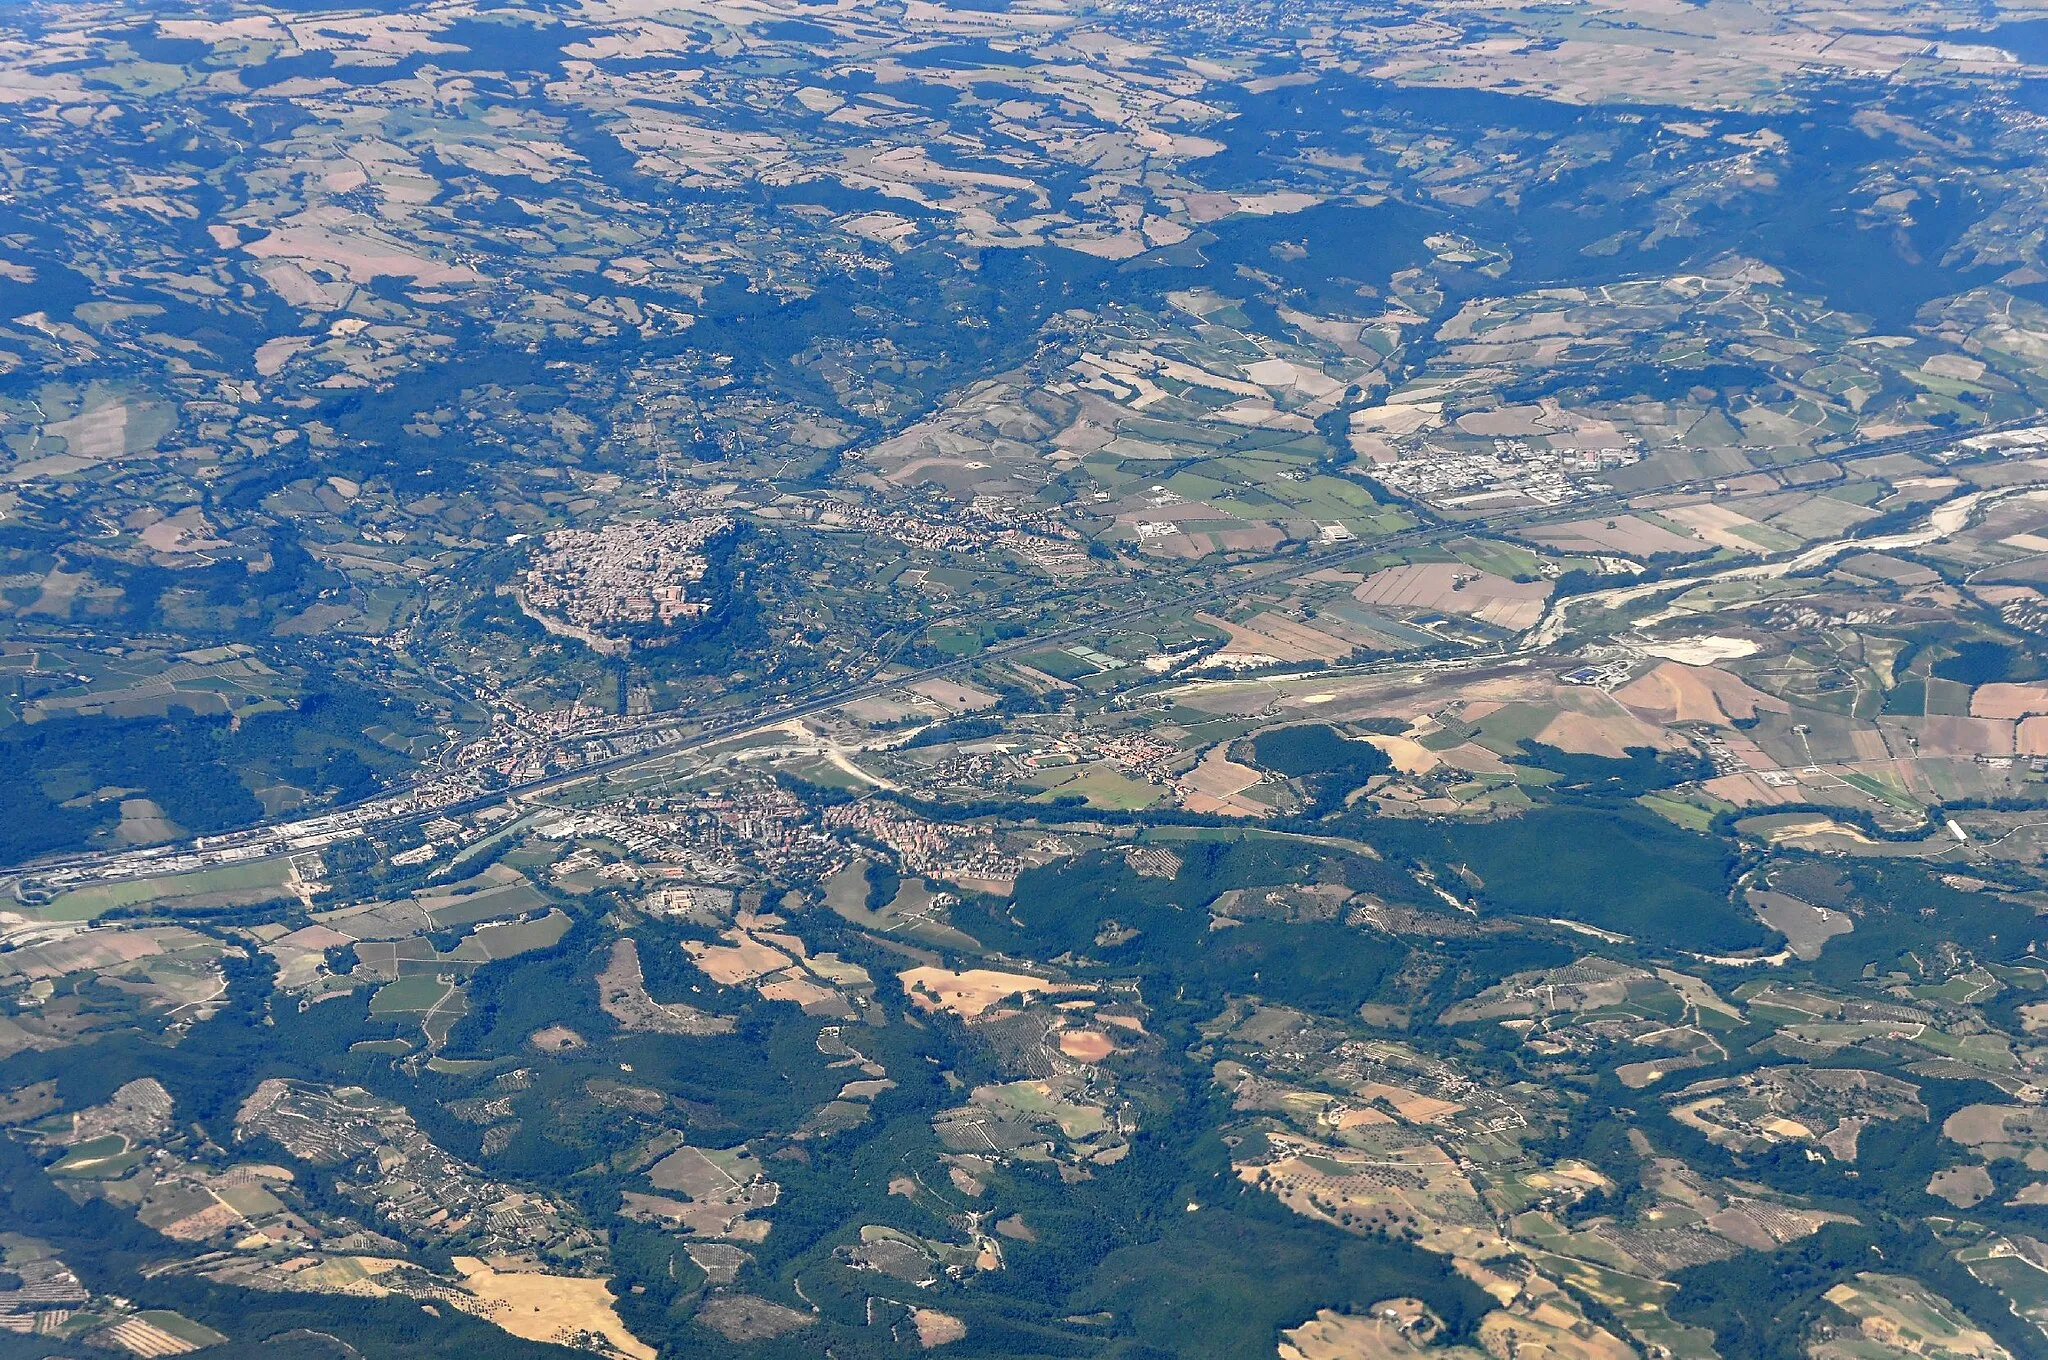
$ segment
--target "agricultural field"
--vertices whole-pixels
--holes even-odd
[[[2024,4],[1407,6],[1312,0],[1088,6],[1034,0],[631,6],[612,0],[171,6],[50,0],[0,21],[0,1199],[0,1356],[958,1357],[962,1360],[2027,1360],[2048,1346],[2048,250],[2043,12]]]

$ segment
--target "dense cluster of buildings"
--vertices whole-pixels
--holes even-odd
[[[712,883],[737,882],[763,872],[772,874],[798,868],[807,874],[829,873],[846,859],[840,839],[816,826],[805,803],[774,783],[739,780],[714,792],[634,800],[552,818],[536,828],[538,834],[557,839],[602,838],[618,844],[646,862],[679,866]]]
[[[599,632],[624,626],[664,625],[702,616],[710,602],[692,596],[708,568],[707,548],[735,527],[730,516],[714,514],[667,520],[615,521],[597,529],[560,529],[547,533],[523,579],[524,598],[531,610],[565,619],[570,625]]]
[[[1611,488],[1596,480],[1599,472],[1640,462],[1643,453],[1636,447],[1541,448],[1521,439],[1494,439],[1490,449],[1445,447],[1430,441],[1401,459],[1375,464],[1371,476],[1400,495],[1446,508],[1465,508],[1501,500],[1514,500],[1544,506],[1562,505]]]
[[[1013,792],[1023,780],[1049,768],[1104,763],[1127,776],[1163,786],[1172,783],[1186,756],[1180,747],[1141,732],[1128,731],[1107,735],[1090,732],[1057,733],[1049,740],[1033,736],[1028,746],[1013,733],[998,741],[973,742],[947,748],[928,769],[929,782],[939,786],[999,793]]]
[[[774,507],[779,517],[802,519],[823,530],[861,533],[894,542],[900,546],[935,553],[984,553],[994,549],[1052,570],[1065,561],[1085,558],[1084,537],[1051,507],[1019,502],[1005,497],[982,495],[964,503],[879,507],[833,499],[809,501],[787,496]]]
[[[822,817],[827,827],[884,847],[894,854],[905,873],[951,881],[1013,882],[1026,866],[1024,861],[1001,850],[992,831],[970,825],[944,824],[919,817],[893,804],[871,799],[827,808]]]

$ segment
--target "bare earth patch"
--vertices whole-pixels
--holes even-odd
[[[1515,633],[1530,627],[1539,619],[1552,588],[1548,582],[1518,582],[1455,562],[1417,564],[1388,568],[1373,574],[1351,592],[1354,598],[1365,604],[1470,615]]]
[[[979,1016],[1012,995],[1090,990],[1033,976],[982,969],[956,971],[924,965],[897,974],[913,1003],[926,1011],[947,1010],[968,1019]]]
[[[813,1325],[813,1319],[804,1313],[754,1296],[734,1294],[711,1298],[697,1310],[696,1320],[734,1342],[768,1340]]]
[[[1388,1300],[1361,1313],[1343,1313],[1325,1308],[1299,1326],[1282,1331],[1278,1351],[1279,1360],[1401,1360],[1433,1354],[1452,1360],[1474,1354],[1463,1347],[1448,1351],[1424,1349],[1437,1331],[1425,1309],[1421,1318],[1399,1305],[1413,1304],[1417,1310],[1422,1306],[1416,1300]]]
[[[556,1025],[547,1027],[529,1036],[529,1044],[545,1053],[563,1053],[577,1050],[586,1046],[586,1042],[581,1035],[565,1026]]]
[[[1059,1048],[1068,1056],[1084,1062],[1098,1063],[1115,1052],[1114,1044],[1107,1035],[1094,1030],[1070,1030],[1059,1035]]]
[[[911,1315],[921,1347],[928,1350],[963,1339],[967,1334],[966,1324],[959,1318],[929,1308],[916,1308]]]
[[[786,955],[736,928],[723,932],[725,938],[733,943],[726,945],[713,945],[693,940],[684,942],[684,947],[700,970],[720,985],[733,986],[788,968],[793,961]]]
[[[2048,685],[2033,683],[1992,682],[1980,686],[1972,693],[1970,708],[1972,717],[2013,720],[2031,716],[2048,714]]]
[[[479,1299],[478,1315],[511,1334],[529,1340],[575,1345],[582,1334],[593,1333],[603,1337],[612,1348],[637,1360],[655,1360],[657,1352],[634,1336],[619,1317],[605,1280],[538,1273],[498,1273],[476,1258],[458,1257],[454,1260],[467,1288]]]
[[[1749,895],[1751,903],[1763,923],[1785,936],[1794,955],[1802,960],[1809,961],[1818,958],[1828,939],[1853,931],[1854,919],[1842,910],[1821,908],[1785,894],[1767,891],[1752,891]]]
[[[1614,697],[1638,714],[1659,722],[1701,722],[1728,727],[1734,720],[1751,721],[1761,709],[1779,713],[1790,712],[1787,702],[1752,688],[1737,677],[1707,666],[1691,666],[1668,660],[1619,690]]]
[[[657,1003],[647,993],[636,943],[628,937],[615,942],[609,964],[597,977],[602,1009],[628,1031],[697,1036],[730,1033],[736,1023],[727,1017],[709,1015],[689,1006]]]
[[[1989,1196],[1995,1187],[1986,1169],[1982,1165],[1972,1165],[1949,1168],[1936,1173],[1926,1186],[1928,1194],[1942,1199],[1959,1208],[1969,1208]]]
[[[1226,744],[1219,744],[1206,753],[1200,762],[1179,780],[1183,805],[1190,811],[1246,816],[1269,816],[1273,809],[1240,796],[1248,789],[1263,782],[1264,776],[1259,770],[1229,761]]]

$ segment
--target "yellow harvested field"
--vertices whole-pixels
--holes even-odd
[[[1546,1172],[1538,1172],[1526,1177],[1527,1182],[1534,1188],[1549,1189],[1562,1185],[1573,1185],[1605,1191],[1613,1190],[1615,1182],[1584,1161],[1567,1160],[1556,1163]]]
[[[769,945],[787,952],[800,960],[808,956],[807,947],[799,936],[770,928],[783,923],[781,918],[757,916],[743,911],[739,914],[738,922],[741,927],[753,931],[757,938]]]
[[[1606,1330],[1576,1317],[1553,1305],[1543,1303],[1527,1315],[1497,1309],[1481,1321],[1479,1339],[1489,1356],[1513,1356],[1517,1360],[1634,1360],[1635,1351]]]
[[[157,1327],[139,1317],[131,1317],[120,1320],[96,1335],[90,1344],[110,1348],[117,1347],[146,1360],[185,1354],[200,1349],[200,1345]]]
[[[1712,503],[1702,503],[1693,505],[1661,509],[1659,513],[1662,517],[1692,529],[1699,537],[1715,546],[1743,553],[1755,553],[1762,549],[1757,539],[1744,537],[1739,531],[1744,528],[1756,529],[1761,527],[1756,521],[1724,506]]]
[[[844,1003],[838,992],[805,978],[789,977],[763,983],[758,989],[761,996],[767,1000],[790,1002],[809,1011],[815,1009],[844,1010]]]
[[[1034,976],[983,969],[957,971],[931,966],[922,966],[900,972],[897,976],[914,1004],[925,1010],[945,1010],[969,1019],[979,1016],[1013,994],[1032,996],[1091,990],[1087,987],[1060,983]]]
[[[1246,790],[1262,782],[1264,777],[1260,771],[1228,760],[1226,745],[1219,744],[1208,752],[1197,765],[1178,781],[1183,806],[1189,811],[1242,816],[1266,816],[1274,812],[1271,808],[1239,796]]]
[[[1649,747],[1661,750],[1673,749],[1678,743],[1660,728],[1653,727],[1623,711],[1609,715],[1580,712],[1563,712],[1553,719],[1537,734],[1536,741],[1568,752],[1600,756],[1612,759],[1624,759],[1631,747]]]
[[[473,1257],[455,1257],[454,1262],[479,1305],[471,1311],[510,1334],[533,1341],[575,1345],[580,1334],[599,1334],[616,1350],[637,1360],[656,1360],[657,1352],[632,1334],[619,1317],[606,1280],[541,1273],[499,1273]]]
[[[1061,1051],[1068,1056],[1087,1063],[1098,1063],[1115,1052],[1115,1045],[1105,1033],[1093,1030],[1070,1030],[1061,1033],[1058,1040]]]
[[[1470,1281],[1500,1304],[1505,1305],[1513,1302],[1523,1294],[1523,1286],[1519,1280],[1508,1274],[1497,1272],[1471,1258],[1459,1257],[1452,1260],[1451,1265],[1456,1274]]]
[[[1410,738],[1379,734],[1368,734],[1365,739],[1384,753],[1400,773],[1412,775],[1426,774],[1443,762],[1438,754]]]
[[[1430,1097],[1402,1088],[1375,1082],[1356,1087],[1355,1094],[1366,1101],[1383,1101],[1392,1106],[1401,1118],[1411,1123],[1432,1123],[1462,1111],[1465,1107],[1457,1103]]]
[[[1920,757],[1962,756],[1967,757],[1979,755],[2004,756],[2014,754],[2016,745],[2016,725],[2009,720],[1953,716],[1923,718],[1909,729],[1918,738]]]
[[[2020,721],[2016,730],[2015,753],[2024,756],[2039,756],[2048,755],[2048,716],[2030,716]]]
[[[1643,1089],[1669,1075],[1668,1060],[1658,1060],[1623,1064],[1613,1069],[1617,1079],[1627,1088],[1633,1090]]]
[[[1225,656],[1262,656],[1285,662],[1312,660],[1334,661],[1349,656],[1354,648],[1352,643],[1272,611],[1266,611],[1239,625],[1206,613],[1196,613],[1199,621],[1230,633],[1231,640],[1218,654]]]
[[[1521,583],[1454,562],[1417,564],[1390,568],[1372,574],[1352,592],[1353,598],[1366,604],[1470,616],[1516,633],[1533,625],[1540,617],[1552,587],[1546,582]]]
[[[736,927],[723,932],[723,938],[734,942],[723,947],[692,940],[684,941],[683,948],[705,975],[721,985],[732,986],[790,967],[793,961],[789,956],[753,938]]]
[[[1782,805],[1804,801],[1797,785],[1775,786],[1767,783],[1755,774],[1745,772],[1715,777],[1702,783],[1702,790],[1720,800],[1742,807]]]
[[[1667,661],[1615,692],[1615,699],[1636,713],[1658,723],[1705,723],[1729,727],[1734,720],[1751,721],[1761,711],[1788,713],[1791,707],[1783,700],[1753,688],[1739,678],[1709,666],[1693,666]]]
[[[999,697],[975,686],[944,677],[935,677],[911,684],[908,688],[955,714],[979,711],[995,707]]]
[[[1971,695],[1971,717],[2014,720],[2036,715],[2048,715],[2048,684],[1999,682],[1981,685]]]
[[[365,1256],[335,1256],[326,1258],[293,1274],[296,1286],[313,1292],[342,1294],[360,1297],[384,1297],[393,1291],[376,1282],[376,1277],[407,1264],[399,1259]],[[252,1240],[260,1243],[269,1241],[258,1233]]]
[[[1283,1330],[1278,1347],[1278,1360],[1403,1360],[1407,1357],[1419,1357],[1430,1353],[1412,1344],[1400,1324],[1379,1317],[1376,1310],[1363,1314],[1346,1314],[1323,1308],[1311,1319],[1294,1328]]]
[[[1692,554],[1704,551],[1706,546],[1700,540],[1680,536],[1633,515],[1622,515],[1610,520],[1582,520],[1527,530],[1523,537],[1567,551],[1617,554],[1639,558],[1667,552]]]

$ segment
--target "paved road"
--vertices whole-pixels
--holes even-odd
[[[1709,478],[1690,478],[1657,486],[1640,487],[1557,506],[1536,507],[1465,524],[1450,521],[1425,523],[1392,535],[1270,555],[1232,568],[1208,583],[1088,617],[1061,628],[999,643],[972,655],[877,679],[912,639],[906,638],[863,679],[826,687],[728,717],[697,718],[673,710],[606,733],[606,738],[697,725],[676,739],[506,787],[477,798],[428,809],[368,815],[359,823],[366,828],[390,829],[538,795],[603,774],[709,746],[770,724],[812,715],[921,680],[959,672],[994,659],[1034,651],[1129,624],[1165,610],[1214,603],[1244,594],[1258,585],[1451,532],[1499,537],[1507,530],[1567,513],[1582,517],[1627,504],[1634,497],[1689,486]],[[1912,453],[1944,447],[1958,438],[1952,431],[1894,437],[1772,466],[1773,471],[1889,453]],[[22,873],[43,874],[148,862],[134,851],[103,851],[45,858],[20,867]],[[206,841],[209,849],[285,841],[293,824],[255,828]],[[325,814],[369,811],[405,793],[403,788]],[[920,631],[973,620],[976,616],[954,616],[928,621]],[[1413,662],[1392,662],[1347,669],[1354,673],[1379,671]],[[2027,426],[2037,421],[2013,421],[1971,434]],[[1694,573],[1666,575],[1660,588]]]

